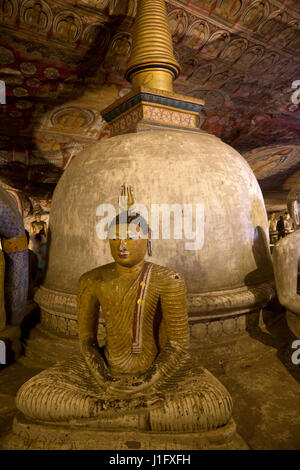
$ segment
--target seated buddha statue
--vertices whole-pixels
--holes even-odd
[[[231,418],[232,402],[230,395],[220,382],[204,368],[193,372],[190,362],[186,285],[180,273],[144,260],[149,244],[149,226],[143,217],[126,212],[127,223],[123,224],[124,217],[120,215],[114,218],[109,229],[109,243],[114,262],[96,268],[82,275],[78,287],[78,314],[80,355],[57,364],[35,376],[23,385],[17,395],[17,408],[29,419],[47,423],[71,423],[72,427],[82,425],[104,430],[111,429],[133,429],[143,431],[193,432],[214,430],[227,424]],[[104,317],[106,330],[105,346],[99,347],[97,340],[97,329],[100,311]]]
[[[300,196],[300,187],[291,191],[288,196],[287,203],[289,212],[293,220],[294,232],[290,233],[276,244],[273,250],[273,262],[277,293],[279,301],[287,310],[286,312],[288,325],[296,337],[300,338],[300,297],[299,293],[300,269],[300,214],[299,208]]]

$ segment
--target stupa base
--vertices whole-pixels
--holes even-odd
[[[4,448],[26,450],[247,450],[248,446],[241,437],[237,434],[235,421],[231,420],[227,425],[212,431],[189,433],[175,433],[142,431],[104,431],[81,426],[77,427],[55,424],[47,424],[30,421],[19,412],[14,419],[13,432],[5,439]]]
[[[36,365],[47,368],[59,361],[64,361],[71,357],[78,356],[80,352],[78,338],[68,337],[65,336],[56,332],[51,331],[46,328],[44,328],[42,324],[38,324],[29,334],[29,338],[25,340],[24,353],[25,357],[30,360]]]
[[[227,363],[235,362],[244,358],[256,357],[265,352],[264,346],[257,337],[257,334],[263,321],[263,310],[259,309],[255,309],[238,315],[233,313],[233,315],[195,321],[194,317],[190,319],[191,343],[192,355],[203,365],[211,370],[215,370],[219,365],[222,366]],[[66,336],[58,330],[48,329],[43,321],[32,330],[25,344],[25,357],[42,367],[46,368],[54,364],[58,361],[64,361],[71,357],[79,356],[79,345],[77,336]],[[99,336],[98,340],[100,344],[103,344],[103,337]]]

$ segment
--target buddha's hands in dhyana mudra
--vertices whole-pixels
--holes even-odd
[[[139,375],[130,377],[129,380],[123,379],[113,379],[106,387],[106,392],[118,396],[137,396],[142,395],[156,391],[156,387],[160,384],[162,377],[160,372],[156,371],[151,368],[151,369],[144,374]]]
[[[127,375],[115,377],[110,370],[104,359],[103,355],[96,345],[93,341],[87,341],[81,344],[81,351],[93,375],[102,391],[105,391],[112,396],[123,397],[143,395],[144,394],[155,390],[155,386],[159,384],[162,378],[162,373],[153,366],[149,370],[142,374],[134,375]]]
[[[170,341],[166,345],[148,370],[143,373],[135,375],[126,374],[117,377],[112,374],[105,360],[102,352],[93,341],[88,341],[81,344],[81,350],[90,369],[99,386],[111,396],[121,397],[125,398],[154,393],[162,388],[165,382],[169,380],[172,376],[176,375],[185,370],[190,358],[188,351],[180,345]]]

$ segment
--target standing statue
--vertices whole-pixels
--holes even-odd
[[[8,363],[17,358],[21,352],[21,334],[20,325],[24,317],[27,303],[28,281],[28,260],[27,239],[25,233],[24,224],[17,205],[5,189],[0,186],[0,237],[2,250],[0,248],[0,345],[6,352],[6,347],[10,352],[6,359]]]
[[[273,252],[273,261],[276,285],[279,302],[287,309],[287,321],[290,328],[296,337],[300,338],[300,295],[297,293],[298,287],[300,260],[300,217],[299,213],[300,193],[300,187],[289,192],[287,203],[289,212],[292,217],[295,231],[279,241],[275,246]]]
[[[271,216],[268,221],[269,230],[270,234],[272,232],[276,232],[276,228],[277,224],[276,215],[275,213],[272,213]]]
[[[47,236],[47,224],[46,222],[41,220],[41,216],[38,214],[35,215],[35,219],[32,223],[31,221],[30,234],[32,235],[36,235],[40,233],[42,231],[44,231],[45,236]]]
[[[78,310],[79,340],[81,355],[42,372],[23,385],[17,395],[17,407],[27,418],[47,422],[91,426],[100,430],[126,430],[185,433],[206,432],[225,426],[231,420],[232,404],[230,395],[217,379],[206,370],[194,372],[190,362],[186,286],[180,274],[170,269],[145,261],[146,251],[151,254],[148,224],[140,215],[125,211],[112,220],[109,228],[110,248],[114,262],[97,268],[81,276],[78,287]],[[97,341],[97,331],[100,308],[104,317],[106,328],[106,341],[104,347],[100,348]]]
[[[276,214],[274,213],[273,212],[268,220],[268,223],[270,239],[270,243],[274,244],[277,239],[277,223]]]
[[[20,214],[17,206],[8,193],[0,186],[0,235],[2,248],[5,259],[5,305],[7,318],[6,321],[7,324],[16,326],[20,324],[25,314],[28,288],[28,262],[27,239],[22,218]]]

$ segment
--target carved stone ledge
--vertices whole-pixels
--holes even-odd
[[[51,449],[56,450],[157,450],[179,450],[183,449],[192,450],[247,450],[248,446],[241,437],[237,434],[235,421],[231,420],[227,425],[215,430],[203,432],[185,433],[151,432],[129,431],[103,431],[86,427],[77,429],[63,425],[49,425],[27,420],[22,414],[18,413],[14,420],[13,433],[8,436],[7,441],[10,449],[43,450]],[[6,448],[5,441],[3,441],[3,448]]]
[[[218,336],[237,334],[243,331],[250,329],[255,325],[257,318],[257,312],[275,297],[275,291],[272,285],[265,283],[258,286],[250,287],[246,287],[234,290],[200,294],[188,294],[189,319],[192,334],[201,340],[208,339],[212,340]],[[77,316],[76,295],[52,290],[42,286],[38,291],[35,298],[41,309],[41,323],[43,327],[50,330],[69,337],[77,337]],[[98,337],[100,342],[103,342],[105,331],[104,322],[100,319],[98,330]]]
[[[233,312],[240,313],[244,312],[259,306],[263,307],[275,298],[275,289],[273,284],[267,282],[258,285],[250,286],[246,286],[232,290],[221,291],[199,294],[188,294],[188,298],[189,312],[191,317],[201,315],[201,318],[211,318],[211,313],[215,317],[219,316],[223,318],[227,311],[229,315]]]

